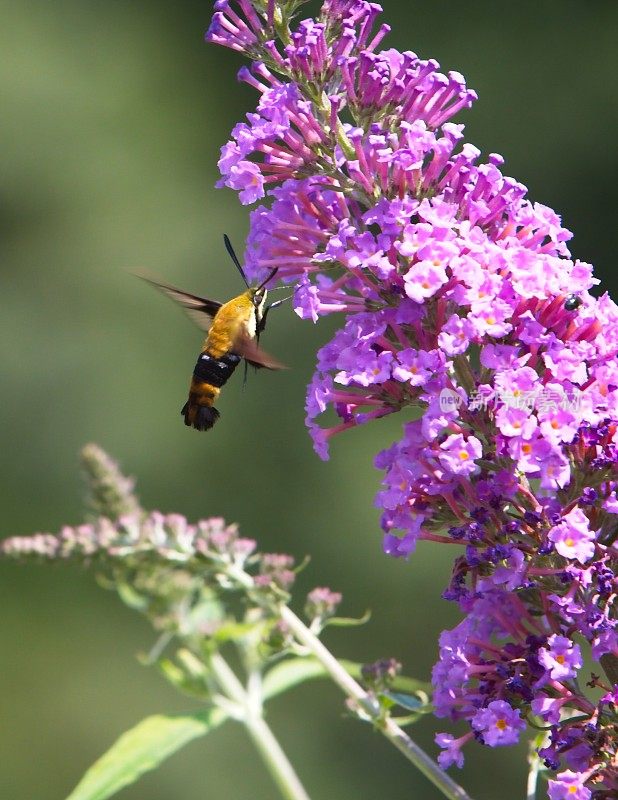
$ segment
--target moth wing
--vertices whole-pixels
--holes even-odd
[[[236,353],[244,358],[248,363],[257,368],[264,368],[272,370],[286,369],[286,366],[261,348],[255,340],[248,336],[245,332],[241,332],[235,340],[233,349]]]
[[[162,292],[175,302],[181,305],[191,320],[199,326],[203,331],[208,331],[213,319],[222,305],[220,302],[194,295],[141,274],[138,276]]]

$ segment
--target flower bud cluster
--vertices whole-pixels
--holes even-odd
[[[109,516],[93,517],[92,522],[72,527],[65,525],[58,534],[40,533],[30,536],[14,536],[0,541],[0,558],[22,562],[70,561],[94,568],[105,588],[115,589],[126,604],[144,614],[162,637],[146,660],[157,664],[166,678],[187,694],[209,696],[208,681],[204,682],[211,654],[232,642],[252,668],[267,668],[274,659],[294,652],[294,638],[281,618],[280,607],[290,601],[290,592],[298,570],[291,555],[257,552],[255,540],[240,537],[236,525],[227,525],[222,518],[213,517],[190,524],[183,515],[143,511],[133,493],[134,482],[123,475],[114,461],[97,445],[87,445],[82,452],[82,463],[89,488],[88,507],[110,514],[124,511],[114,522]],[[323,586],[307,594],[304,612],[314,633],[319,633],[333,615],[343,596]],[[180,646],[174,663],[163,653],[173,639]]]

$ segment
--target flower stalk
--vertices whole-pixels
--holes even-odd
[[[246,690],[221,654],[217,652],[213,654],[209,660],[209,666],[215,679],[229,698],[236,704],[238,712],[236,719],[245,726],[268,771],[279,789],[282,797],[286,800],[311,800],[281,746],[263,717],[260,698]]]
[[[435,761],[431,759],[391,717],[384,714],[384,710],[374,695],[362,687],[342,666],[337,659],[325,646],[314,632],[286,604],[278,602],[273,609],[301,645],[322,664],[328,674],[350,700],[361,716],[372,722],[375,727],[423,774],[450,800],[471,800],[468,794]],[[254,592],[255,586],[252,576],[240,568],[231,567],[230,576],[250,593]],[[272,601],[267,598],[266,602],[270,605]]]
[[[271,670],[285,668],[288,661],[315,660],[346,695],[356,715],[370,722],[450,800],[470,800],[466,792],[417,746],[380,701],[379,693],[363,688],[322,643],[318,636],[332,618],[342,596],[322,586],[310,592],[303,607],[308,624],[290,609],[290,591],[296,572],[290,555],[257,553],[255,542],[240,537],[236,528],[215,517],[191,525],[180,515],[146,514],[142,509],[113,522],[105,516],[75,528],[65,527],[60,533],[8,538],[0,544],[0,556],[17,560],[71,560],[93,566],[105,587],[116,589],[124,601],[147,616],[159,636],[143,662],[155,666],[178,689],[244,725],[285,800],[310,800],[305,788],[263,716],[266,684],[271,678]],[[131,497],[122,495],[129,484],[106,453],[90,446],[87,453],[96,462],[87,473],[91,495],[101,496],[104,510],[116,510],[119,496],[132,508]],[[232,668],[223,650],[234,648],[246,678],[245,686]],[[410,696],[415,712],[407,721],[418,718],[426,701]],[[246,609],[239,615],[238,605]]]
[[[449,800],[471,800],[470,796],[432,759],[427,755],[391,717],[385,717],[382,709],[377,700],[346,672],[334,656],[289,607],[281,605],[279,611],[282,619],[299,641],[321,662],[332,679],[356,706],[360,708],[363,714],[403,755],[417,769]]]

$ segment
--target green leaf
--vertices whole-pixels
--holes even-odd
[[[241,639],[256,629],[255,623],[234,622],[230,622],[222,625],[216,630],[213,636],[214,640],[221,644],[231,641],[235,641]]]
[[[420,697],[398,692],[387,691],[380,694],[387,698],[395,704],[407,710],[422,713],[428,711],[428,703],[421,698]]]
[[[263,685],[264,698],[269,699],[287,690],[308,680],[324,677],[326,674],[323,666],[316,659],[299,657],[285,660],[272,667],[265,675]]]
[[[204,680],[194,675],[189,674],[174,662],[169,659],[161,659],[156,662],[155,666],[166,680],[170,682],[177,690],[191,697],[199,699],[203,701],[208,699],[209,692]]]
[[[328,674],[319,661],[311,657],[293,657],[280,662],[271,668],[265,675],[263,684],[264,698],[268,699],[308,680],[328,677]],[[405,676],[399,675],[391,683],[392,690],[412,695],[420,695],[418,699],[413,698],[418,704],[423,705],[424,700],[423,695],[430,695],[432,690],[430,683]],[[362,681],[362,664],[339,658],[339,664],[355,679]],[[414,710],[419,710],[417,705]]]
[[[170,659],[166,658],[161,658],[156,664],[156,665],[163,676],[176,688],[180,688],[184,685],[186,678],[184,671]]]
[[[183,715],[154,715],[146,718],[121,736],[106,753],[89,768],[77,786],[66,800],[105,800],[115,794],[124,787],[134,782],[144,773],[155,768],[168,757],[195,738],[205,735],[223,723],[227,718],[226,712],[216,708],[201,712]]]
[[[116,586],[117,591],[122,601],[130,608],[143,613],[148,607],[149,602],[147,598],[139,594],[130,584],[122,582]]]
[[[279,663],[270,669],[265,675],[263,685],[264,698],[268,699],[308,680],[328,677],[328,673],[319,661],[310,657],[299,657],[288,659]],[[339,659],[339,664],[351,675],[360,675],[361,664]]]
[[[432,707],[428,700],[427,696],[422,693],[423,696],[414,696],[403,693],[384,691],[377,695],[381,707],[401,728],[418,722],[425,714],[432,712]],[[392,713],[396,707],[406,709],[409,713],[403,716],[394,716]]]
[[[612,684],[618,683],[618,657],[610,653],[608,653],[601,656],[599,660],[608,678]]]
[[[344,617],[331,617],[325,620],[323,627],[331,626],[340,627],[351,627],[364,625],[371,619],[371,611],[367,610],[360,618]]]

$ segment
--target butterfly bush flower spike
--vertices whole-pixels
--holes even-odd
[[[567,246],[571,236],[553,210],[528,198],[524,185],[503,173],[503,158],[466,143],[460,117],[477,98],[458,72],[443,73],[436,61],[382,46],[389,28],[379,23],[380,6],[363,0],[325,0],[316,19],[298,19],[298,1],[219,0],[206,39],[244,53],[249,60],[238,76],[257,91],[256,110],[236,126],[221,155],[221,185],[237,190],[242,203],[262,202],[252,211],[246,258],[248,275],[261,281],[276,264],[281,279],[294,286],[295,313],[311,322],[336,314],[341,322],[331,342],[322,347],[307,395],[307,424],[318,454],[324,459],[336,433],[400,412],[402,437],[375,457],[385,477],[376,501],[382,511],[383,549],[390,557],[409,558],[419,541],[447,542],[458,551],[444,597],[459,604],[462,622],[442,634],[434,674],[436,716],[468,723],[468,732],[456,739],[449,733],[438,734],[442,766],[464,764],[463,747],[473,739],[491,748],[516,743],[528,720],[549,730],[539,755],[553,775],[547,786],[550,799],[618,797],[617,741],[618,649],[616,622],[618,503],[618,308],[606,294],[590,294],[597,283],[590,265],[573,258]],[[601,663],[594,675],[583,671],[586,656]]]

